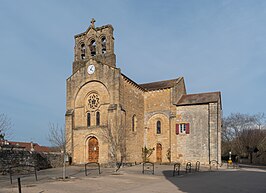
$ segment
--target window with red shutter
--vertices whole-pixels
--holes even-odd
[[[190,130],[189,123],[186,123],[186,134],[189,134],[190,132]]]
[[[180,124],[176,124],[176,132],[177,136],[179,134],[189,134],[190,132],[190,127],[189,123],[178,123]]]
[[[179,124],[176,124],[176,135],[180,134],[179,133]]]

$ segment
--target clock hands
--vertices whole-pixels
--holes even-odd
[[[88,72],[89,74],[93,74],[95,70],[95,66],[92,64],[88,66]]]

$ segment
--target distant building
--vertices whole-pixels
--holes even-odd
[[[3,149],[7,149],[22,150],[31,151],[40,152],[44,152],[49,153],[47,152],[52,152],[53,150],[52,148],[44,146],[40,146],[39,144],[31,142],[19,142],[4,140],[0,141],[0,148]]]
[[[95,27],[93,19],[91,24],[85,32],[75,36],[74,60],[72,68],[72,74],[67,80],[66,107],[66,133],[68,152],[73,158],[73,163],[97,162],[102,163],[106,163],[110,161],[112,157],[111,153],[113,146],[102,132],[118,130],[123,131],[124,148],[126,157],[126,162],[142,162],[142,147],[155,148],[149,160],[153,162],[176,162],[199,161],[202,163],[208,163],[213,160],[221,161],[221,92],[216,92],[193,94],[187,94],[184,79],[185,78],[181,77],[171,80],[167,80],[143,84],[138,84],[122,73],[120,69],[116,67],[116,56],[114,52],[114,45],[113,28],[110,24],[100,27]],[[138,67],[141,71],[141,60]]]

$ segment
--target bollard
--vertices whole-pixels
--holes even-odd
[[[174,165],[173,176],[175,176],[175,175],[176,170],[179,176],[180,174],[180,168],[181,164],[179,163],[175,163]]]
[[[200,162],[198,161],[197,160],[195,168],[195,172],[199,171],[197,172],[199,172],[200,168]]]
[[[191,162],[187,162],[186,167],[186,173],[189,173],[187,172],[191,173],[191,169],[192,165]]]
[[[18,179],[18,187],[19,193],[21,193],[21,182],[19,177]]]

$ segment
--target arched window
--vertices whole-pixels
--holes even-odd
[[[157,134],[161,134],[161,122],[159,121],[157,121],[156,126],[156,132]]]
[[[101,41],[102,49],[102,54],[105,54],[106,52],[106,37],[102,37]]]
[[[100,112],[96,112],[96,125],[99,126],[100,124]]]
[[[84,43],[82,43],[81,46],[81,59],[84,60],[85,59],[86,47]]]
[[[132,120],[132,131],[135,132],[136,130],[136,126],[137,122],[136,115],[133,115]]]
[[[91,56],[95,56],[96,54],[96,41],[94,40],[92,40],[90,44],[90,46]]]
[[[90,127],[91,125],[91,118],[90,113],[87,113],[87,127]]]

